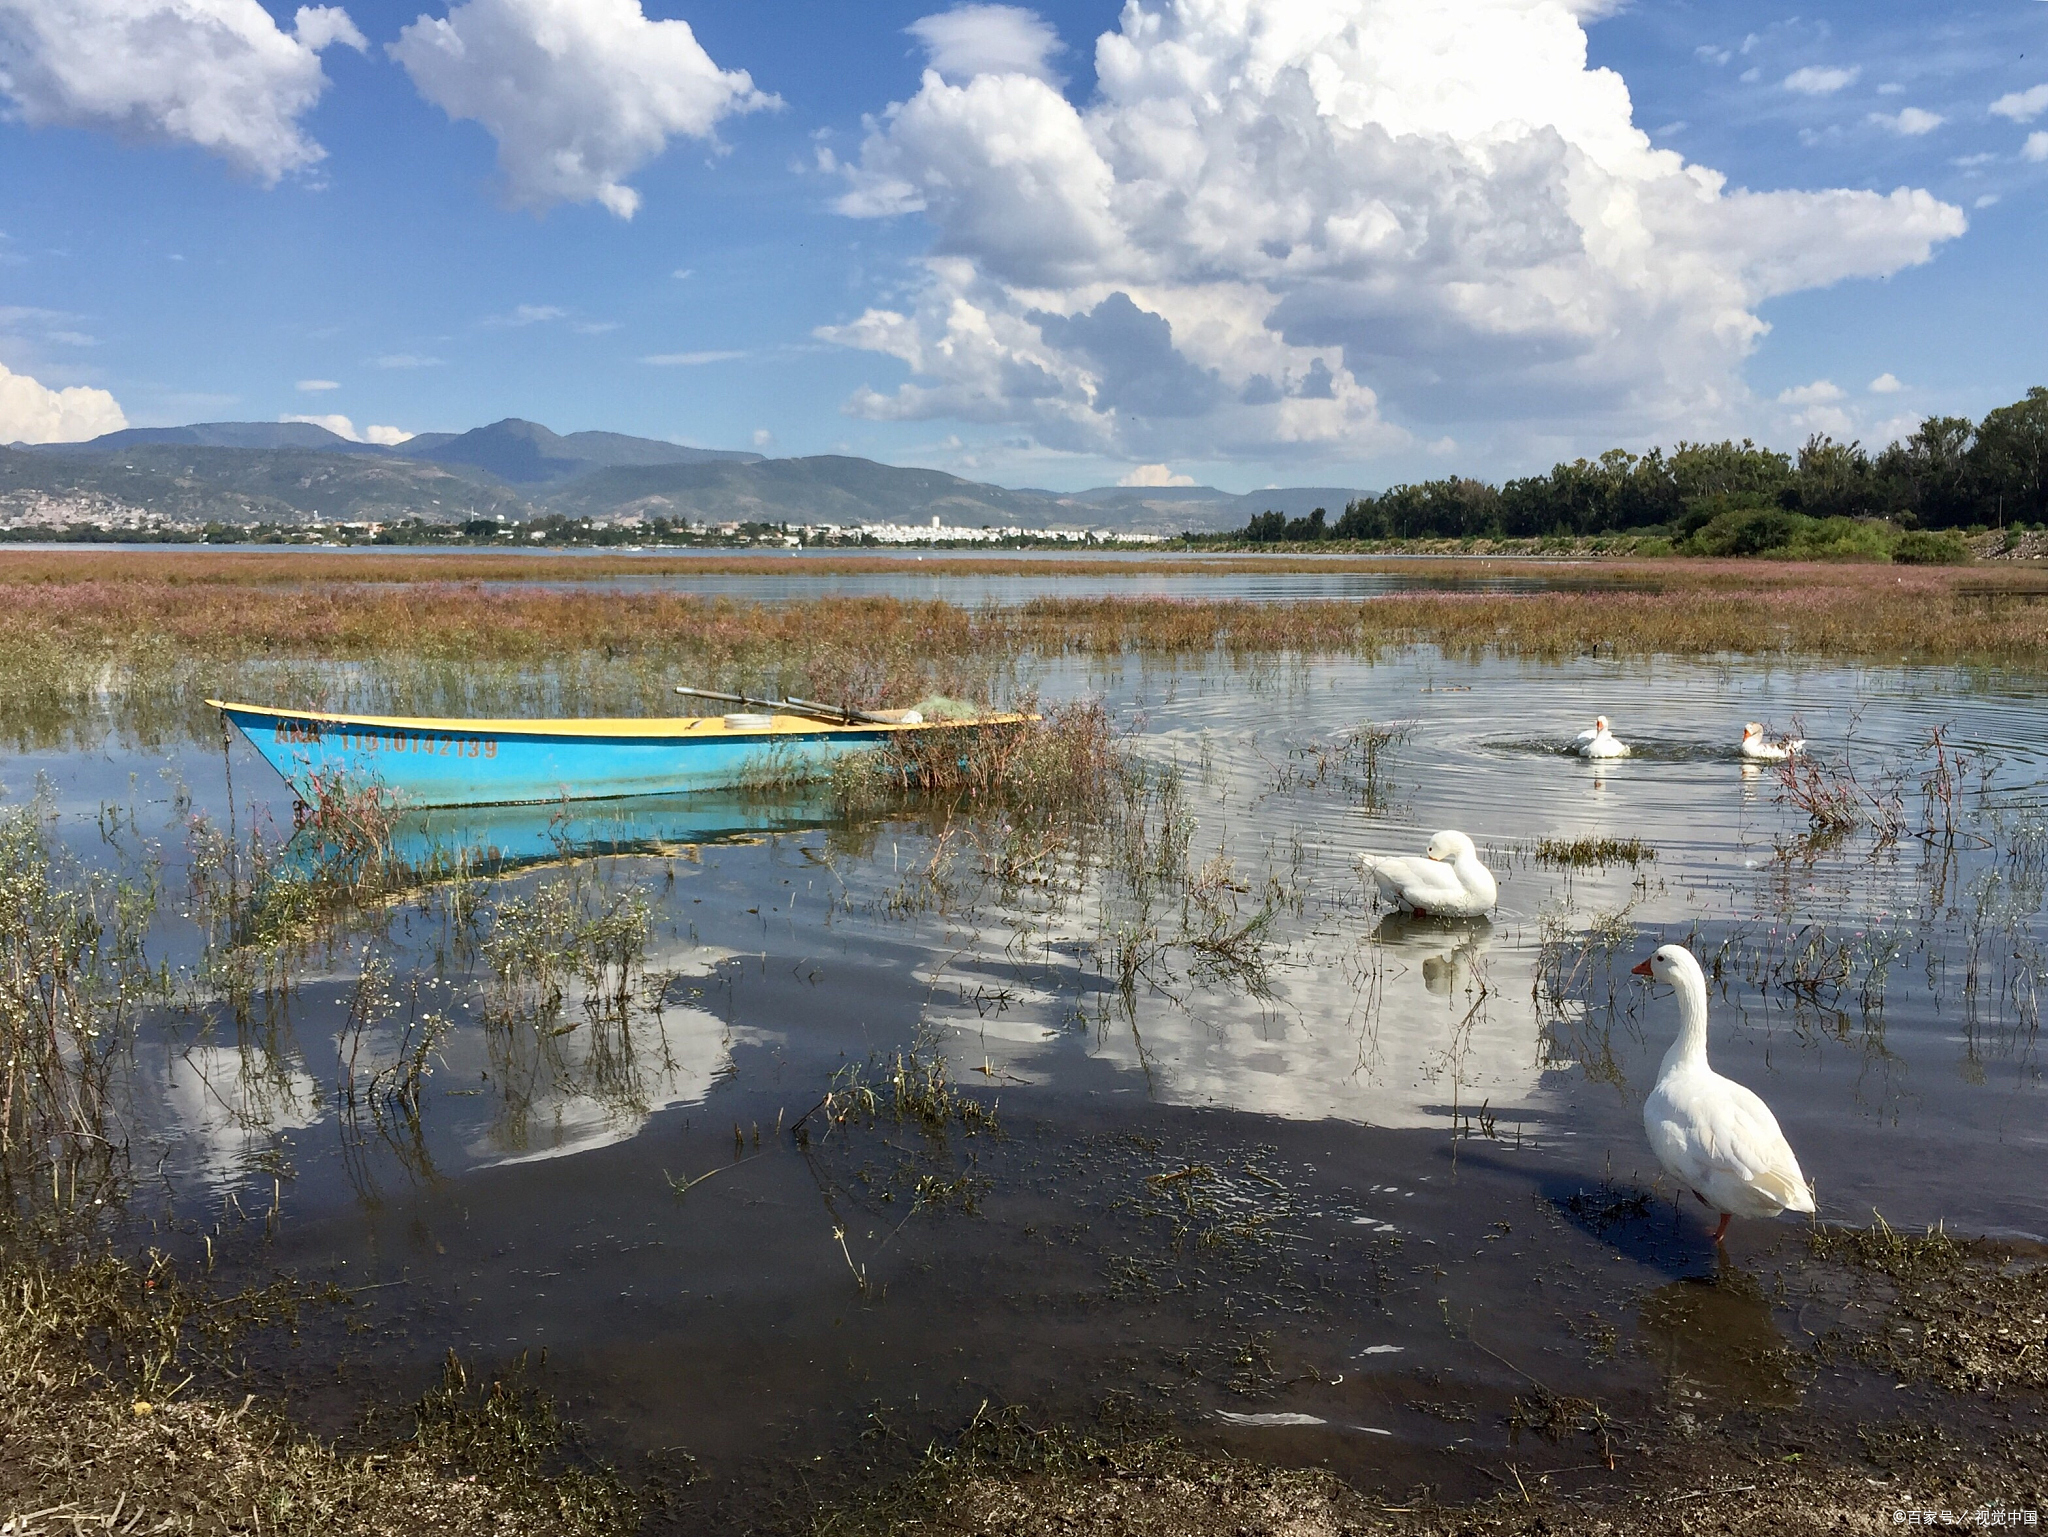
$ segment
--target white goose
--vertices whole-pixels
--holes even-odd
[[[1394,906],[1421,916],[1467,917],[1485,914],[1497,904],[1498,888],[1494,877],[1479,859],[1473,841],[1462,832],[1447,830],[1436,833],[1427,846],[1424,857],[1359,855],[1358,863],[1362,873],[1376,884],[1381,895]]]
[[[1609,759],[1627,756],[1631,750],[1611,734],[1607,716],[1601,715],[1596,717],[1593,729],[1580,733],[1573,741],[1579,756],[1595,759]]]
[[[1712,1071],[1707,1058],[1707,995],[1704,975],[1695,957],[1683,946],[1665,945],[1632,970],[1675,988],[1680,1019],[1679,1035],[1663,1059],[1656,1085],[1645,1103],[1644,1122],[1650,1145],[1665,1169],[1709,1208],[1721,1214],[1714,1241],[1722,1243],[1732,1214],[1765,1219],[1784,1212],[1813,1213],[1813,1195],[1770,1108],[1754,1092]]]
[[[1750,722],[1744,726],[1740,749],[1742,757],[1747,760],[1762,762],[1781,762],[1804,749],[1804,739],[1782,738],[1774,741],[1766,737],[1761,723]]]

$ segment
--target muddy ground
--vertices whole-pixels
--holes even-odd
[[[1507,1534],[2036,1529],[2048,1495],[2048,1256],[2036,1246],[1899,1234],[1882,1226],[1818,1229],[1791,1244],[1763,1278],[1730,1265],[1690,1282],[1631,1348],[1665,1352],[1666,1401],[1623,1419],[1598,1402],[1555,1395],[1533,1379],[1470,1454],[1492,1497],[1446,1501],[1433,1488],[1348,1484],[1299,1455],[1277,1429],[1269,1461],[1185,1442],[1114,1402],[1085,1424],[1040,1423],[1026,1406],[983,1406],[953,1445],[929,1447],[916,1471],[824,1505],[786,1504],[776,1527],[789,1533],[1062,1534],[1315,1537],[1336,1533]],[[0,1531],[10,1537],[79,1532],[598,1532],[682,1529],[662,1479],[615,1475],[582,1453],[577,1435],[517,1373],[474,1380],[453,1362],[440,1388],[408,1407],[370,1402],[353,1433],[326,1443],[289,1424],[234,1367],[256,1335],[297,1330],[305,1309],[349,1307],[346,1297],[295,1295],[288,1286],[224,1299],[193,1279],[104,1259],[56,1266],[16,1256],[7,1263],[0,1349]],[[1791,1334],[1744,1332],[1765,1287]],[[1498,1406],[1466,1406],[1475,1421],[1501,1417]]]

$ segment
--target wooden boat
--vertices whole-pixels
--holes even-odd
[[[835,757],[879,747],[898,734],[969,729],[1021,722],[1015,713],[925,722],[912,710],[895,719],[873,714],[843,723],[799,713],[752,711],[701,717],[593,719],[468,719],[389,717],[281,709],[209,699],[304,801],[313,801],[321,784],[381,785],[408,808],[561,802],[732,788],[763,780],[792,781],[824,775]]]

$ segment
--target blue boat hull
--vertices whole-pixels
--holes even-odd
[[[538,803],[670,794],[823,777],[838,756],[875,749],[898,733],[957,728],[929,724],[836,726],[779,714],[766,729],[730,729],[719,718],[529,721],[375,717],[287,711],[211,700],[304,801],[315,801],[322,786],[379,784],[408,808]],[[1003,715],[967,725],[1017,720]]]

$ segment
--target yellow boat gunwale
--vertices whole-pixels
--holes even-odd
[[[502,719],[474,718],[392,717],[281,708],[208,698],[205,703],[214,709],[239,711],[280,720],[322,722],[381,730],[469,735],[633,738],[661,740],[794,735],[897,733],[953,728],[1026,723],[1039,717],[1015,712],[1001,712],[961,719],[918,722],[857,722],[842,724],[802,715],[774,714],[768,727],[728,728],[721,716]]]

